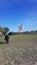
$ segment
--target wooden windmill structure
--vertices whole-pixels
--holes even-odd
[[[18,32],[23,32],[23,24],[22,24],[18,26]]]

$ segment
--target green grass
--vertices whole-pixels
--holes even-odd
[[[30,43],[35,42],[37,42],[37,34],[24,34],[20,35],[16,35],[10,36],[10,43],[25,43],[26,42],[27,43],[32,42]],[[0,35],[0,42],[4,42],[4,37],[3,36],[1,37]]]
[[[10,42],[13,43],[27,43],[32,42],[30,43],[35,42],[37,42],[37,35],[33,35],[27,34],[25,35],[16,35],[15,37],[15,35],[11,37],[10,38]]]
[[[1,64],[6,65],[33,65],[37,60],[37,34],[23,34],[21,35],[16,35],[10,36],[9,40],[9,44],[0,44],[0,65],[3,65]],[[4,40],[4,35],[2,38],[0,35],[0,42],[6,43]]]

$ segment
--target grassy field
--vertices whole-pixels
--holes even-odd
[[[37,60],[37,34],[23,34],[21,35],[16,35],[10,36],[9,40],[9,44],[6,44],[5,40],[4,42],[4,36],[1,37],[0,35],[0,65],[35,65],[35,63]],[[2,42],[4,43],[1,43]]]

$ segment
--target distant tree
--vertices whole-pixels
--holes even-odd
[[[37,30],[34,31],[37,32]]]
[[[18,35],[20,33],[16,32],[9,32],[8,35]]]
[[[4,31],[2,32],[3,34],[4,35],[8,33],[9,29],[8,27],[4,27],[5,31],[4,33]]]
[[[8,35],[13,35],[13,32],[9,32]]]

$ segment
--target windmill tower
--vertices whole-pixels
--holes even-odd
[[[22,24],[18,26],[18,32],[23,32],[23,24]]]

